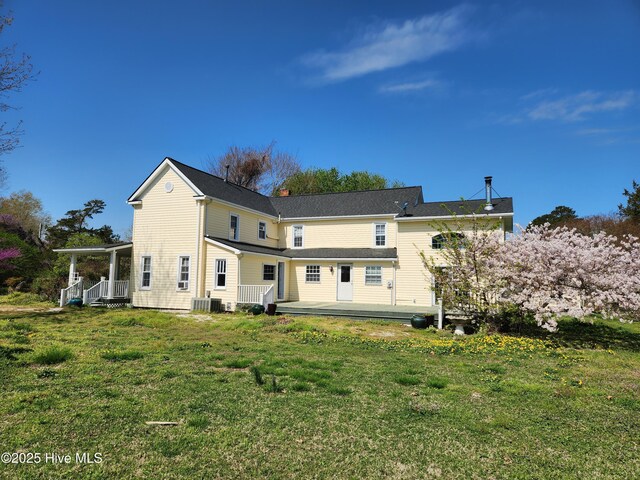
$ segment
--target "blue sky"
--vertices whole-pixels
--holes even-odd
[[[31,54],[39,78],[10,100],[21,109],[3,114],[9,122],[24,120],[22,147],[3,158],[10,179],[7,192],[27,188],[41,198],[54,219],[96,197],[107,201],[107,209],[96,222],[110,224],[120,233],[131,225],[132,213],[125,199],[166,155],[202,169],[208,159],[223,153],[229,145],[261,145],[276,140],[279,148],[297,155],[303,166],[338,167],[344,171],[367,169],[424,188],[427,201],[468,198],[482,188],[484,175],[493,175],[495,188],[502,196],[514,196],[517,222],[523,224],[563,203],[583,215],[613,211],[634,177],[640,181],[640,4],[631,1],[433,2],[343,1],[298,2],[122,1],[8,0],[4,7],[14,12],[15,24],[1,36],[3,43],[16,42],[20,50]]]

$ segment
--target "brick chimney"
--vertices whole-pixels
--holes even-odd
[[[279,196],[284,197],[286,197],[290,195],[290,191],[287,189],[280,189],[279,194]]]

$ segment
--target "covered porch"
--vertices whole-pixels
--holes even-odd
[[[130,258],[132,253],[132,242],[120,242],[122,243],[59,249],[53,250],[58,253],[69,254],[70,262],[67,287],[62,289],[60,295],[60,307],[68,304],[70,300],[78,298],[83,300],[83,304],[95,306],[102,305],[110,306],[126,304],[130,302],[129,278],[129,272],[125,272],[127,278],[121,278],[120,260],[126,257]],[[97,281],[86,280],[78,270],[78,258],[83,255],[90,256],[109,256],[109,270],[108,277],[102,277]]]

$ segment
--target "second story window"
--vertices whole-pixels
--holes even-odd
[[[374,223],[374,245],[377,247],[386,246],[386,223]]]
[[[294,225],[293,228],[293,247],[296,248],[302,248],[303,246],[303,226],[301,225]]]
[[[239,216],[234,214],[230,214],[229,235],[229,239],[232,240],[236,240],[236,242],[239,238]]]
[[[267,236],[266,227],[266,222],[260,221],[258,223],[258,239],[265,240]]]

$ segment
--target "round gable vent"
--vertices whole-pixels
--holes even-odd
[[[172,182],[166,182],[164,188],[166,193],[169,193],[173,191],[174,186]]]

